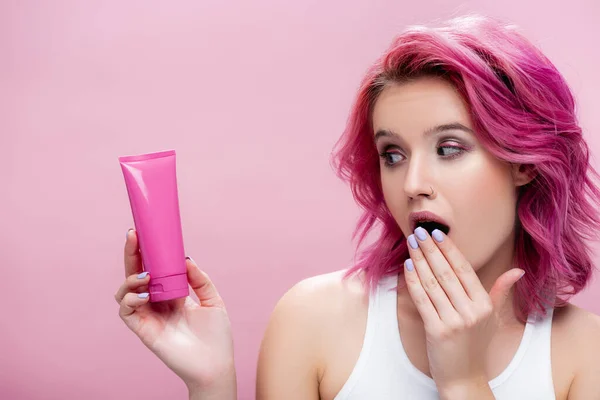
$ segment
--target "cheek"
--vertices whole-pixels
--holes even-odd
[[[385,172],[381,172],[381,185],[384,198],[385,202],[390,205],[398,203],[403,191],[402,181],[403,177],[398,174],[392,174]]]
[[[410,235],[407,224],[406,219],[409,211],[405,193],[403,187],[403,177],[397,174],[395,175],[384,175],[381,179],[384,201],[387,207],[398,226],[406,236]]]
[[[516,200],[514,188],[510,174],[510,170],[503,166],[491,165],[483,165],[471,174],[469,182],[461,186],[462,196],[455,198],[453,202],[454,215],[457,227],[455,240],[458,247],[476,269],[485,264],[511,233],[514,226]]]

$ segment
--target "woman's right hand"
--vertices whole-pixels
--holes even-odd
[[[231,327],[225,306],[215,287],[207,275],[190,259],[186,259],[188,281],[200,301],[200,305],[190,297],[154,303],[149,303],[149,297],[139,297],[138,294],[148,293],[149,276],[137,277],[142,271],[142,262],[135,230],[130,230],[127,235],[124,253],[125,274],[126,279],[115,295],[116,301],[120,304],[119,315],[128,327],[139,337],[143,344],[159,357],[162,361],[184,381],[191,393],[219,393],[220,398],[235,398],[235,388],[236,384]]]

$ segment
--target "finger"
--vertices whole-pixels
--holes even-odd
[[[144,273],[138,274],[130,275],[121,286],[118,290],[114,297],[118,303],[121,303],[126,294],[130,292],[139,292],[140,289],[147,288],[149,283],[150,277],[147,272],[142,272]]]
[[[414,262],[410,258],[405,261],[405,274],[404,272],[405,279],[409,293],[426,327],[433,327],[439,325],[441,322],[439,315],[430,298],[422,286],[421,281],[414,267]]]
[[[125,276],[126,278],[131,275],[140,273],[143,271],[141,255],[139,249],[137,234],[134,229],[130,229],[126,235],[126,241],[124,249],[124,254]]]
[[[419,248],[423,254],[429,265],[435,278],[442,288],[455,309],[462,315],[469,313],[470,307],[472,302],[448,261],[444,256],[441,251],[427,231],[423,227],[418,227],[415,232]]]
[[[494,284],[491,289],[489,295],[494,309],[499,310],[501,309],[508,297],[511,289],[516,282],[524,275],[525,271],[519,268],[515,268],[506,272],[499,277]]]
[[[199,300],[201,305],[207,307],[225,307],[224,303],[214,285],[207,274],[199,268],[196,264],[190,257],[186,257],[186,263],[188,279],[189,283]]]
[[[431,300],[441,320],[446,321],[456,320],[458,313],[454,307],[435,276],[428,262],[420,248],[415,235],[411,234],[408,238],[409,246],[409,253],[422,286],[425,291]]]
[[[131,292],[127,293],[120,304],[119,313],[120,317],[129,325],[138,321],[139,315],[137,315],[136,311],[149,302],[149,296],[139,297],[146,294],[136,294]]]
[[[436,244],[452,268],[462,285],[469,298],[474,302],[480,302],[488,299],[488,294],[472,266],[464,256],[458,249],[450,238],[441,231],[436,229],[434,234],[436,239]]]

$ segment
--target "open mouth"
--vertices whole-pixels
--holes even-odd
[[[435,229],[439,229],[441,231],[447,236],[450,230],[450,227],[438,222],[430,221],[419,221],[418,223],[417,221],[415,228],[419,226],[423,228],[431,235],[432,233]]]

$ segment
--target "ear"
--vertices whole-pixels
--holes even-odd
[[[537,176],[534,165],[530,164],[512,164],[512,175],[515,186],[522,186],[527,184],[533,180]]]

